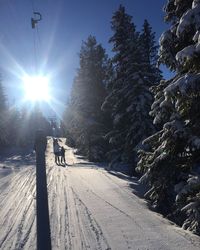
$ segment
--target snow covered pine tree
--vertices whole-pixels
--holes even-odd
[[[159,68],[157,67],[158,55],[158,50],[159,46],[156,43],[155,36],[155,32],[152,31],[152,28],[149,23],[148,20],[144,20],[144,22],[140,36],[139,40],[142,52],[141,51],[142,57],[142,65],[143,73],[145,76],[145,82],[146,80],[148,86],[152,86],[158,84],[162,78],[161,72]]]
[[[151,113],[154,117],[154,123],[163,125],[161,130],[144,141],[151,149],[147,151],[140,151],[140,159],[137,169],[144,174],[141,179],[141,181],[147,180],[150,186],[150,190],[146,193],[146,197],[151,200],[152,204],[158,209],[173,219],[185,228],[190,230],[200,235],[200,112],[199,114],[200,106],[200,0],[169,0],[165,8],[166,15],[165,20],[171,24],[171,28],[162,34],[160,41],[159,61],[167,66],[176,72],[176,76],[170,80],[161,82],[159,86],[154,87],[155,101],[152,107]]]
[[[107,56],[104,50],[100,44],[97,44],[95,37],[89,36],[86,42],[83,42],[80,53],[80,68],[79,68],[72,87],[71,96],[68,107],[64,115],[64,120],[67,134],[81,153],[91,160],[96,161],[105,160],[105,141],[102,136],[106,133],[106,129],[104,125],[105,114],[101,110],[101,106],[105,98],[106,92],[105,88],[108,63]]]
[[[142,140],[154,132],[154,128],[151,117],[149,115],[150,108],[153,101],[152,95],[149,90],[153,80],[153,84],[155,84],[155,71],[157,79],[160,73],[155,70],[155,65],[153,65],[154,53],[156,49],[153,39],[153,34],[149,25],[146,20],[144,29],[141,36],[138,33],[135,26],[132,22],[132,17],[125,12],[125,9],[121,4],[119,8],[114,14],[111,22],[114,33],[110,40],[113,45],[113,51],[115,54],[112,60],[114,67],[114,76],[110,84],[107,98],[102,106],[102,110],[110,112],[113,123],[112,129],[106,136],[110,144],[109,158],[111,162],[111,167],[117,162],[129,163],[130,169],[130,174],[133,174],[137,150],[141,145]]]

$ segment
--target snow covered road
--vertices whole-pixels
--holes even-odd
[[[85,161],[75,156],[72,149],[68,148],[66,155],[67,163],[71,166],[65,167],[55,165],[52,150],[52,140],[49,140],[47,151],[47,179],[48,187],[52,249],[57,250],[72,249],[77,250],[81,249],[101,250],[116,249],[124,250],[128,249],[141,250],[187,250],[200,249],[200,241],[198,237],[175,226],[154,212],[148,210],[144,201],[133,194],[132,190],[130,187],[131,180],[121,179],[109,173],[103,169]],[[36,249],[35,182],[35,166],[29,166],[17,172],[12,173],[5,176],[0,179],[0,249],[5,250],[10,249],[14,250],[23,249]]]

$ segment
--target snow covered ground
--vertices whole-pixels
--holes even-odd
[[[128,249],[141,250],[189,250],[200,249],[200,238],[177,227],[159,215],[149,210],[146,205],[145,201],[134,195],[130,185],[138,185],[134,178],[119,178],[94,164],[86,161],[80,157],[74,155],[73,149],[67,147],[66,156],[68,166],[64,167],[55,165],[52,147],[52,140],[50,139],[48,145],[46,158],[47,160],[47,176],[49,199],[50,221],[52,245],[52,250],[72,249],[76,250],[83,249],[105,249],[124,250]],[[19,249],[36,249],[36,236],[35,171],[34,160],[30,155],[29,164],[25,166],[25,162],[21,159],[21,164],[25,167],[20,167],[16,157],[20,157],[16,155],[0,163],[0,249],[10,249],[14,250]]]

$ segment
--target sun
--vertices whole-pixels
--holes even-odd
[[[48,77],[44,76],[27,76],[23,78],[24,88],[25,99],[28,100],[35,102],[33,101],[48,101],[50,100],[49,85],[49,81]]]

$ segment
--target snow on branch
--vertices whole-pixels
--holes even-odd
[[[186,47],[182,50],[177,53],[176,55],[176,59],[180,64],[184,64],[186,62],[190,60],[197,54],[200,52],[200,48],[198,43],[195,47],[195,45],[191,45],[187,47]]]
[[[197,91],[199,89],[200,79],[200,73],[196,74],[195,74],[190,73],[186,74],[174,81],[166,88],[164,90],[166,96],[175,95],[175,93],[180,92],[180,94],[184,95],[188,95],[188,92],[189,90],[193,92]]]
[[[200,138],[196,136],[192,136],[189,140],[190,144],[191,142],[192,147],[195,147],[196,149],[200,149]]]
[[[182,35],[186,32],[187,32],[189,27],[191,26],[195,26],[196,30],[199,30],[200,28],[200,2],[196,0],[197,1],[193,1],[192,9],[190,9],[184,14],[183,15],[180,20],[179,25],[178,25],[176,33],[177,37],[183,36]]]
[[[194,209],[192,210],[196,209],[199,204],[199,202],[191,202],[185,206],[180,210],[182,211],[186,211],[191,210]]]

